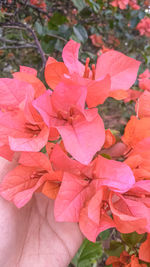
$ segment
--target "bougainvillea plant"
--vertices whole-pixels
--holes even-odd
[[[62,54],[63,62],[58,62],[53,58],[49,56],[45,69],[45,80],[50,88],[46,89],[45,85],[38,79],[36,70],[25,66],[20,66],[20,71],[13,74],[13,78],[0,78],[0,156],[12,161],[14,155],[18,153],[18,165],[6,174],[0,186],[0,195],[7,200],[12,202],[19,208],[23,207],[32,197],[35,192],[41,192],[49,198],[54,199],[54,214],[57,222],[78,222],[81,231],[88,240],[95,242],[100,233],[109,228],[115,228],[119,233],[126,234],[137,232],[138,234],[150,233],[150,112],[149,101],[150,97],[149,76],[148,71],[139,77],[141,91],[134,99],[136,103],[135,108],[136,116],[132,116],[126,126],[124,133],[119,142],[111,130],[105,129],[103,120],[100,115],[101,111],[101,105],[109,96],[118,100],[130,98],[132,91],[131,87],[136,80],[140,62],[121,53],[113,50],[108,51],[99,56],[96,65],[89,66],[89,58],[87,58],[85,66],[78,60],[79,44],[71,39],[64,48]],[[125,251],[118,257],[112,257],[108,258],[106,265],[111,264],[115,266],[146,266],[143,261],[150,262],[150,254],[142,252],[150,243],[148,234],[147,238],[137,251],[139,255]]]

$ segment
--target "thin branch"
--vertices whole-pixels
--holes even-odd
[[[12,40],[4,38],[5,37],[0,37],[0,42],[14,44],[21,44],[19,45],[23,44],[25,43],[15,40]]]
[[[29,32],[32,36],[35,42],[36,46],[37,49],[41,56],[42,60],[42,67],[41,71],[43,71],[46,63],[46,59],[45,54],[42,49],[41,45],[33,29],[26,24],[24,24],[19,22],[16,22],[12,23],[0,23],[0,26],[3,28],[11,28],[21,30],[25,30]],[[22,47],[20,46],[20,48],[24,48]]]
[[[9,28],[21,30],[25,30],[25,27],[22,26],[22,27],[16,25],[16,23],[12,24],[14,23],[9,24],[5,23],[7,24],[3,23],[0,23],[0,27],[5,28]]]
[[[67,42],[67,40],[60,36],[54,34],[48,33],[48,36],[55,37],[53,38],[59,39],[65,42],[66,44]]]
[[[0,50],[13,49],[29,48],[36,48],[36,45],[30,44],[22,44],[24,45],[19,45],[5,46],[0,47]]]
[[[4,25],[1,27],[6,28],[10,28],[24,30],[26,29],[24,27],[16,26],[14,25],[13,27],[12,24],[8,25],[10,26],[6,25]],[[50,33],[48,33],[48,35],[57,39],[59,39],[67,43],[67,40],[64,38],[60,36]],[[25,25],[24,25],[25,27],[27,26]],[[1,26],[1,22],[0,25]]]
[[[44,53],[40,43],[33,29],[32,29],[28,26],[26,24],[26,28],[32,35],[32,36],[35,41],[37,48],[41,56],[43,64],[42,69],[43,70],[44,70],[46,62],[46,60],[45,53]]]

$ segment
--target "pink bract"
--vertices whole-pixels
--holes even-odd
[[[63,82],[59,83],[52,94],[48,91],[37,99],[33,101],[34,108],[36,108],[43,118],[48,127],[53,127],[57,129],[61,136],[64,143],[66,149],[74,158],[82,163],[87,164],[91,161],[95,153],[100,150],[104,142],[105,134],[103,122],[96,109],[85,109],[86,88],[75,83],[70,82],[70,80],[66,80]]]

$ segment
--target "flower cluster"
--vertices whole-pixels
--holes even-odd
[[[111,3],[111,5],[115,7],[119,7],[121,9],[126,9],[128,5],[133,9],[137,10],[141,8],[140,7],[137,3],[137,0],[113,0]]]
[[[46,4],[44,0],[29,0],[29,4],[36,6],[38,8],[43,9],[41,10],[46,11]],[[9,5],[14,4],[14,1],[12,0],[8,0],[8,4],[11,4]],[[20,3],[17,3],[17,7],[20,8]],[[1,9],[1,13],[2,12],[6,10],[8,9]]]
[[[136,27],[136,28],[140,33],[140,35],[145,35],[146,37],[150,37],[150,18],[148,17],[144,17],[138,24]]]
[[[122,233],[129,233],[135,231],[139,233],[150,232],[150,171],[149,167],[150,127],[150,110],[148,105],[149,91],[143,91],[136,106],[137,117],[133,116],[127,125],[122,139],[123,151],[125,162],[118,161],[111,158],[116,139],[109,129],[105,130],[103,121],[99,114],[97,106],[101,106],[108,97],[113,97],[117,99],[125,99],[129,96],[130,88],[135,82],[140,62],[114,50],[103,53],[98,59],[96,65],[89,66],[89,57],[84,65],[78,60],[79,44],[71,39],[64,48],[62,54],[63,62],[59,62],[49,56],[45,69],[45,79],[50,89],[46,89],[45,85],[38,79],[36,69],[21,66],[19,72],[14,73],[12,79],[0,78],[0,156],[12,161],[16,153],[18,157],[18,165],[5,176],[0,186],[0,194],[7,200],[13,202],[19,209],[31,199],[34,192],[40,192],[55,200],[54,211],[56,221],[78,222],[82,233],[90,240],[94,242],[98,234],[106,229],[114,227]],[[46,154],[42,153],[46,149]]]
[[[46,11],[46,4],[44,0],[30,0],[30,3],[33,5],[37,6],[39,8],[44,9],[42,10]]]

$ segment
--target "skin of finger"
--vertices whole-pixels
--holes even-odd
[[[21,217],[16,207],[12,204],[0,197],[0,241],[1,239],[0,246],[0,266],[4,266],[7,265],[7,261],[8,261],[16,254],[16,250],[18,245],[17,242],[16,242],[20,233],[20,228],[18,228],[18,225],[20,221]],[[10,162],[2,158],[0,158],[0,181],[3,181],[2,180],[6,174],[8,172],[12,169],[13,169],[16,164],[16,159],[14,162]],[[25,224],[22,224],[22,229],[24,228]]]
[[[32,210],[30,214],[30,219],[28,225],[28,231],[25,239],[22,253],[18,261],[19,267],[25,267],[29,266],[36,267],[66,267],[69,263],[73,257],[83,241],[83,237],[81,233],[77,224],[73,223],[57,223],[54,218],[53,211],[53,201],[41,194],[37,194],[33,199],[34,205],[32,203]]]
[[[55,266],[62,267],[67,266],[83,241],[83,237],[76,223],[59,223],[55,221],[53,213],[53,201],[40,194],[36,194],[27,206],[19,210],[12,204],[0,198],[0,236],[1,240],[0,245],[0,266],[9,267],[26,267],[30,266],[35,267],[48,267],[48,261],[51,267]],[[3,159],[0,159],[0,179],[3,179],[4,175],[15,166],[16,162],[11,163]]]

